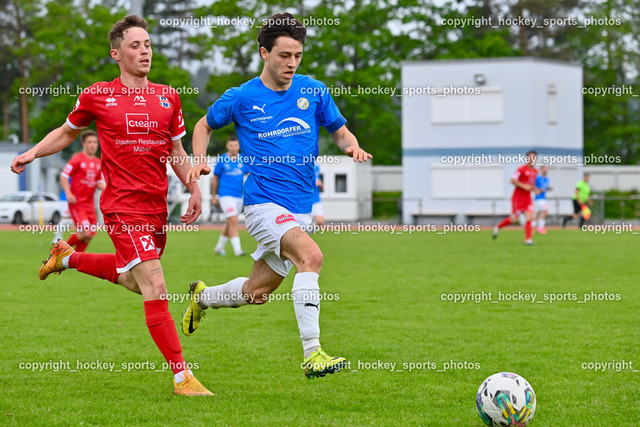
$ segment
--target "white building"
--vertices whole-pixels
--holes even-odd
[[[0,142],[0,164],[4,166],[0,170],[0,182],[3,184],[0,187],[0,195],[17,191],[41,191],[59,194],[60,188],[58,183],[59,175],[65,164],[60,154],[37,159],[27,166],[25,172],[19,175],[13,173],[10,169],[10,165],[15,157],[33,147],[33,144]]]
[[[327,155],[318,157],[318,163],[322,177],[324,188],[321,194],[321,198],[327,221],[355,221],[362,218],[370,218],[372,214],[372,170],[371,161],[360,163],[354,163],[352,158],[347,156]]]
[[[582,66],[559,61],[527,57],[509,58],[408,62],[402,63],[402,87],[403,206],[403,221],[407,223],[415,221],[474,221],[483,216],[508,214],[511,210],[510,198],[514,187],[508,181],[527,151],[534,148],[539,154],[538,162],[550,164],[550,180],[554,190],[547,197],[564,199],[555,205],[562,213],[571,211],[570,198],[575,183],[580,176],[583,150]]]

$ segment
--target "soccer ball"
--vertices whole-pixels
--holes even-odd
[[[485,424],[496,426],[524,426],[529,423],[535,414],[536,406],[536,397],[532,387],[524,378],[514,373],[502,372],[490,376],[483,382],[478,391],[476,399],[477,411]]]

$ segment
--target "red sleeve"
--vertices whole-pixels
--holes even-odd
[[[66,177],[69,178],[78,170],[77,165],[78,167],[78,163],[77,156],[74,155],[65,166],[62,171],[61,175]]]
[[[68,116],[66,122],[68,125],[74,129],[83,129],[89,126],[89,124],[93,121],[94,117],[92,106],[92,100],[91,95],[84,92],[80,94],[72,112]]]
[[[522,171],[523,165],[516,170],[512,176],[512,179],[519,181],[522,174]]]
[[[185,125],[182,111],[181,104],[178,94],[174,94],[172,98],[174,110],[169,129],[172,141],[175,141],[183,137],[186,133]]]

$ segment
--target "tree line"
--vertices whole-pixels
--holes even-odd
[[[619,156],[623,164],[640,164],[640,108],[638,79],[640,68],[640,3],[634,0],[466,0],[434,3],[426,0],[337,0],[324,2],[235,0],[214,2],[205,6],[194,0],[144,1],[143,14],[150,23],[154,54],[150,81],[168,84],[180,92],[188,134],[184,141],[189,148],[192,127],[212,102],[226,90],[258,75],[261,69],[256,39],[261,24],[274,12],[289,11],[305,23],[309,34],[300,71],[325,82],[364,149],[375,153],[377,164],[401,164],[401,98],[390,94],[401,87],[400,72],[402,61],[527,56],[558,59],[582,64],[584,72],[584,129],[585,155]],[[119,71],[110,56],[107,34],[113,23],[127,14],[128,1],[56,0],[0,0],[0,79],[1,139],[5,141],[12,132],[22,141],[36,142],[63,122],[75,103],[77,91],[99,80],[111,81]],[[225,137],[233,129],[224,129],[214,135],[211,154],[223,151]],[[324,131],[320,140],[321,154],[333,154],[338,150]]]

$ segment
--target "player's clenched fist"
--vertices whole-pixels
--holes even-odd
[[[211,168],[205,163],[199,163],[201,164],[194,165],[189,172],[187,176],[187,182],[192,183],[199,179],[201,175],[207,175],[211,172]]]
[[[21,174],[25,169],[26,164],[31,163],[35,158],[34,154],[28,151],[16,157],[13,161],[11,167],[11,171],[17,174]]]

